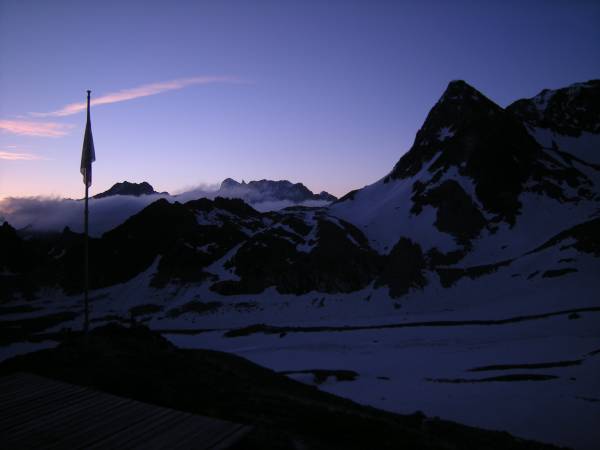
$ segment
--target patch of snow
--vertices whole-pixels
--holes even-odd
[[[578,224],[591,219],[598,206],[597,202],[561,203],[545,196],[525,191],[519,198],[523,206],[521,214],[517,218],[515,226],[511,228],[507,223],[500,223],[495,233],[486,231],[477,239],[473,240],[473,250],[461,261],[461,265],[470,266],[489,264],[503,260],[517,257],[541,245],[554,236],[563,231]]]
[[[584,132],[578,137],[567,136],[556,133],[548,129],[538,128],[529,128],[530,134],[537,140],[539,144],[546,148],[552,148],[554,141],[560,150],[569,153],[583,161],[595,164],[600,164],[600,134],[596,134]]]
[[[237,217],[228,211],[219,209],[214,209],[208,212],[202,211],[198,211],[196,214],[196,218],[198,225],[215,225],[219,226],[225,223],[236,219]]]
[[[318,224],[315,212],[311,212],[304,215],[303,219],[306,224],[310,227],[310,231],[307,235],[302,237],[304,241],[296,246],[296,250],[300,252],[306,253],[310,253],[314,249],[317,244],[318,238]]]
[[[544,90],[533,99],[533,100],[539,111],[543,112],[546,109],[549,102],[552,99],[556,92],[551,90]]]
[[[206,272],[211,273],[217,276],[220,281],[240,281],[240,277],[236,275],[233,268],[225,268],[225,264],[233,257],[244,243],[244,242],[238,244],[232,248],[221,258],[214,262],[205,269]]]
[[[451,130],[451,127],[443,127],[438,133],[438,140],[441,141],[445,141],[445,140],[454,136],[455,132]]]
[[[486,211],[483,205],[477,196],[475,184],[471,178],[461,175],[457,167],[453,166],[448,169],[440,180],[435,186],[438,186],[446,180],[451,180],[456,181],[470,198],[487,220],[490,220],[494,215]]]
[[[202,246],[198,246],[196,247],[196,251],[202,252],[207,254],[211,253],[211,251],[215,246],[215,244],[214,243],[210,243]]]

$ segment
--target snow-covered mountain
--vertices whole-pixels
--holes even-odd
[[[367,235],[372,246],[382,253],[390,253],[401,239],[410,239],[425,251],[445,258],[448,263],[460,263],[464,265],[486,264],[518,256],[536,247],[565,229],[595,217],[600,206],[598,185],[600,178],[599,166],[589,162],[593,154],[600,154],[600,136],[591,118],[599,119],[598,82],[590,82],[557,91],[546,91],[531,100],[520,100],[504,110],[463,81],[453,81],[433,108],[416,136],[413,146],[398,162],[389,174],[374,184],[346,195],[330,208],[331,213],[356,225]],[[520,111],[529,109],[528,105],[560,111],[568,120],[556,113],[539,113],[553,118],[543,122],[526,120]],[[573,134],[578,114],[583,119],[579,138],[558,134],[569,122]],[[577,102],[562,94],[567,91],[578,91]],[[541,97],[553,99],[546,104],[540,101]],[[588,116],[584,109],[597,112]]]
[[[313,200],[331,202],[338,199],[324,190],[316,195],[301,183],[292,183],[286,180],[281,180],[275,181],[266,179],[240,183],[230,178],[226,178],[221,184],[219,189],[216,193],[217,196],[225,197],[240,198],[249,203],[280,201],[289,201],[295,203],[300,203]]]

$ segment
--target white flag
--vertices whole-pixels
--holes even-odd
[[[90,91],[88,91],[87,116],[87,120],[83,144],[80,170],[83,177],[83,181],[87,188],[92,185],[92,164],[95,160],[95,152],[91,127],[90,112]]]

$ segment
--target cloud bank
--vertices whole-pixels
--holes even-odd
[[[223,76],[201,76],[154,83],[142,85],[134,88],[120,90],[115,92],[106,94],[92,99],[90,104],[93,106],[121,102],[143,97],[155,95],[165,92],[182,89],[192,85],[196,85],[222,83],[239,83],[242,81],[235,77]],[[41,117],[60,117],[72,115],[86,110],[87,106],[86,102],[70,103],[58,110],[50,112],[40,113],[30,113],[34,116]]]
[[[76,232],[83,232],[83,212],[84,204],[81,200],[41,197],[10,198],[0,199],[0,223],[6,221],[18,229],[25,229],[35,232],[60,232],[67,226]],[[137,197],[120,195],[98,199],[90,199],[89,205],[90,211],[90,235],[97,237],[121,224],[130,217],[160,198],[165,198],[171,202],[177,201],[181,203],[204,197],[211,199],[217,196],[238,198],[236,192],[209,190],[207,186],[202,186],[177,195],[149,195]],[[329,202],[311,200],[300,203],[285,200],[275,201],[266,196],[262,199],[254,198],[250,205],[261,212],[276,210],[295,205],[314,206],[326,206]]]
[[[84,203],[78,200],[41,197],[28,197],[24,198],[6,198],[0,201],[0,216],[18,230],[26,228],[31,231],[40,232],[60,232],[67,226],[77,232],[83,232],[83,213]],[[139,197],[127,196],[117,196],[90,200],[90,235],[98,236],[122,223],[130,216],[137,213],[161,196],[152,195]]]

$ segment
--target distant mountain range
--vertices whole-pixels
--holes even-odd
[[[91,239],[92,286],[96,288],[122,283],[150,269],[149,282],[154,287],[197,284],[224,295],[259,293],[272,286],[280,293],[333,292],[346,293],[368,288],[386,287],[394,298],[437,282],[445,289],[460,280],[487,276],[502,267],[518,267],[526,259],[527,273],[515,269],[515,277],[543,277],[566,276],[578,270],[572,266],[579,257],[559,258],[563,251],[577,254],[600,257],[600,164],[600,81],[594,80],[554,91],[544,90],[537,96],[502,108],[464,81],[451,82],[418,131],[413,146],[381,180],[347,195],[325,208],[292,207],[275,212],[260,213],[247,204],[257,198],[297,202],[336,199],[326,193],[314,194],[301,184],[265,180],[239,183],[228,178],[221,184],[219,195],[236,198],[197,199],[183,204],[160,199],[98,239]],[[23,241],[7,223],[0,232],[2,286],[13,293],[25,288],[33,296],[36,286],[56,284],[70,293],[81,290],[80,266],[83,237],[68,231],[53,239]],[[156,194],[150,184],[120,183],[99,196]]]
[[[266,179],[240,183],[228,177],[221,184],[219,189],[213,195],[230,198],[240,198],[250,203],[270,201],[289,201],[293,203],[300,203],[311,200],[332,202],[338,199],[334,196],[324,191],[316,195],[301,183],[292,183],[286,180],[275,181]],[[152,185],[147,182],[135,183],[124,181],[115,184],[109,189],[92,197],[98,199],[119,195],[124,196],[163,195],[170,196],[168,192],[156,192]]]
[[[250,203],[258,201],[282,201],[287,200],[296,203],[300,203],[311,200],[332,202],[338,198],[325,191],[315,194],[307,188],[301,183],[292,183],[286,180],[273,181],[264,179],[257,181],[244,182],[240,183],[230,178],[228,178],[223,181],[217,194],[218,196],[240,198]]]

